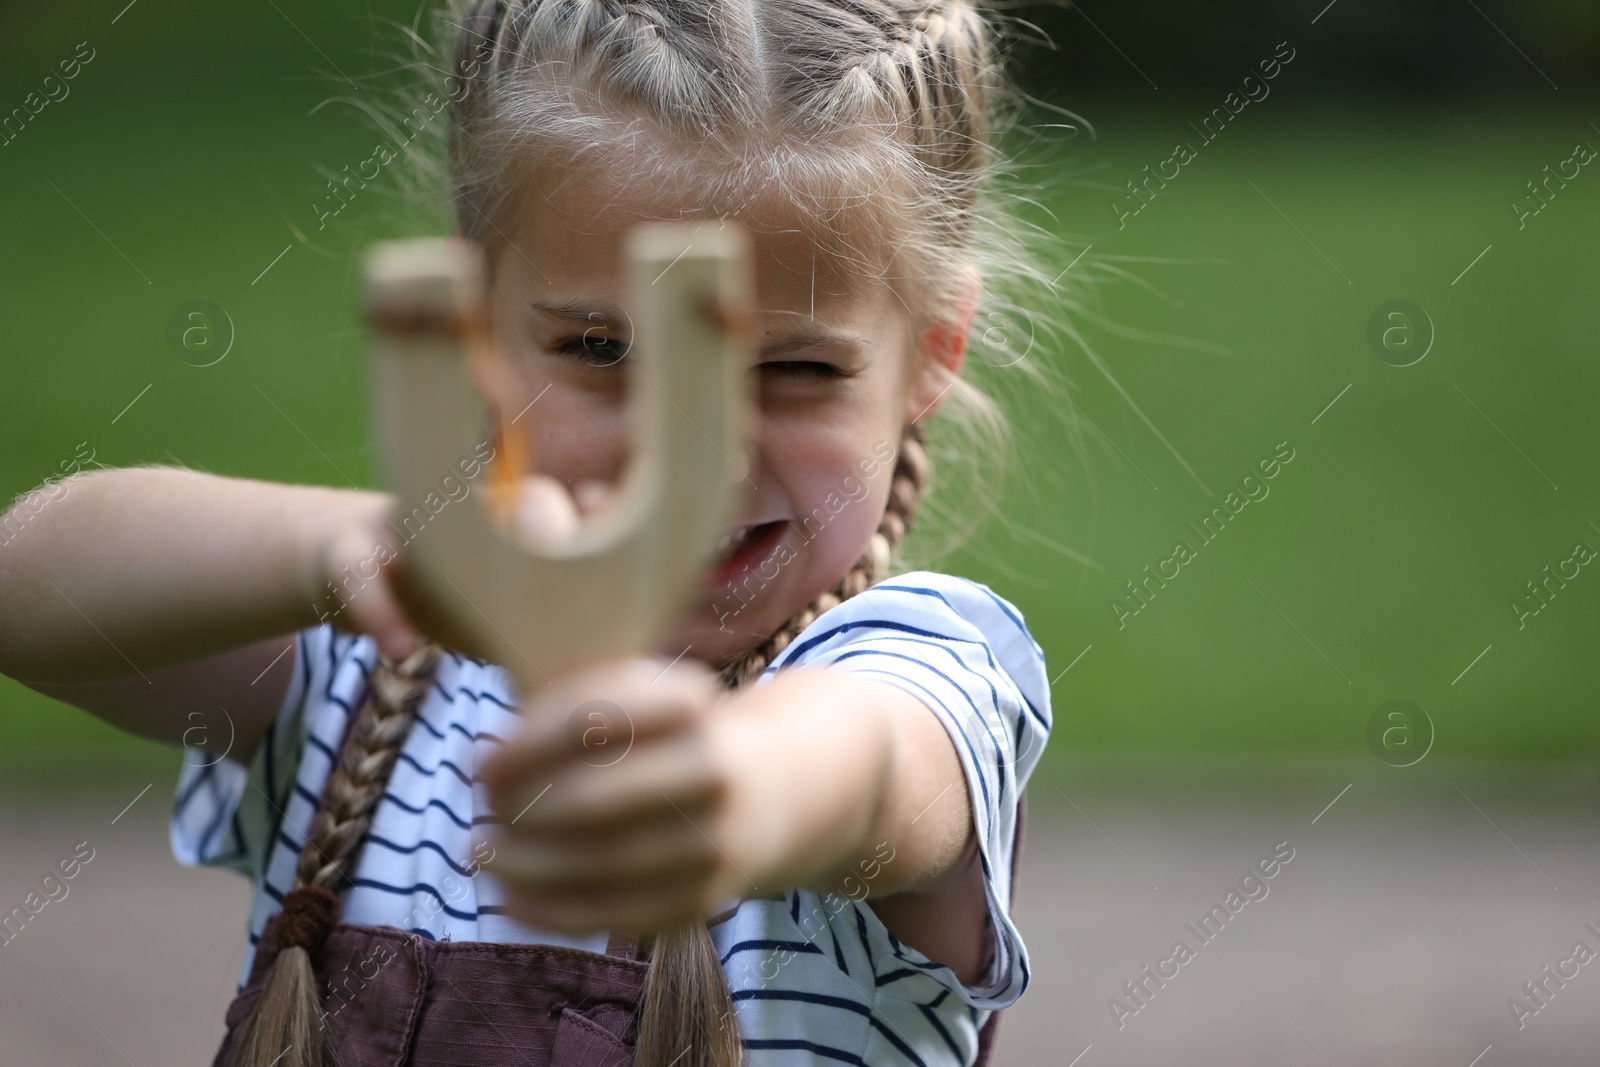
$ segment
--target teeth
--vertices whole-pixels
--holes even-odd
[[[715,547],[713,555],[716,560],[726,560],[736,554],[739,549],[750,542],[758,530],[763,528],[764,524],[757,524],[730,529],[724,532]]]

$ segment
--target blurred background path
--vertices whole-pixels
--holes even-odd
[[[1590,801],[1600,768],[1571,766],[1511,772],[1501,765],[1425,763],[1402,771],[1339,760],[1229,760],[1198,767],[1191,759],[1147,757],[1135,763],[1072,766],[1051,786],[1034,792],[1018,917],[1033,959],[1034,985],[1005,1021],[998,1063],[1007,1067],[1114,1067],[1118,1065],[1416,1067],[1564,1067],[1593,1062],[1600,1037],[1600,958],[1578,969],[1519,1030],[1507,999],[1538,1006],[1522,988],[1584,943],[1600,954],[1600,879],[1600,819]],[[112,824],[135,792],[35,799],[0,831],[0,901],[19,904],[42,873],[85,841],[95,850],[62,900],[50,904],[0,952],[0,1062],[83,1067],[202,1067],[213,1054],[241,960],[246,885],[232,874],[178,869],[166,852],[167,781],[158,783]],[[1294,856],[1233,915],[1207,945],[1191,929],[1259,862],[1286,841]],[[1183,939],[1195,955],[1159,988],[1144,976]],[[1146,982],[1142,1006],[1123,989],[1130,980]],[[1113,1013],[1111,997],[1136,1013]]]

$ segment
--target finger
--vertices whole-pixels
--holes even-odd
[[[655,828],[654,832],[601,835],[589,840],[525,842],[503,837],[490,867],[500,882],[519,891],[534,894],[607,894],[668,883],[693,875],[708,881],[723,858],[709,839],[682,820]]]
[[[568,540],[576,529],[578,518],[577,508],[571,496],[560,482],[547,476],[533,475],[519,481],[513,511],[513,524],[518,533],[538,545],[556,545]]]
[[[586,517],[602,511],[610,502],[614,494],[613,486],[605,482],[594,480],[585,480],[577,483],[574,487],[573,494],[579,513]]]
[[[687,877],[676,882],[660,883],[634,891],[623,891],[602,896],[590,893],[577,895],[516,893],[507,894],[506,909],[513,918],[531,925],[573,934],[582,934],[600,931],[651,932],[700,920],[713,909],[703,879]]]
[[[367,627],[367,631],[373,634],[380,654],[386,659],[397,664],[409,658],[416,650],[419,640],[419,634],[406,620],[396,603],[393,620]],[[392,595],[385,590],[384,597],[393,600]]]
[[[500,810],[520,811],[530,797],[517,802],[523,793],[541,789],[553,779],[571,771],[608,769],[633,758],[636,752],[694,721],[689,711],[671,708],[642,709],[635,703],[633,713],[613,701],[600,699],[565,703],[525,715],[528,724],[486,757],[479,768],[478,777],[487,787],[492,805]]]
[[[375,637],[380,653],[393,662],[398,663],[409,657],[414,651],[421,638],[406,612],[393,584],[401,575],[404,561],[397,559],[381,569],[378,581],[370,586],[371,599],[362,605],[357,617],[361,620],[362,628]]]
[[[677,819],[702,819],[725,798],[726,784],[714,768],[703,741],[694,733],[638,746],[612,767],[577,766],[566,769],[544,784],[534,777],[509,789],[490,789],[490,806],[503,813],[518,813],[507,832],[533,837],[541,835],[576,836],[614,832],[618,827]]]
[[[331,604],[333,611],[327,619],[344,630],[373,635],[383,655],[398,662],[413,652],[418,635],[391,584],[401,565],[396,553],[386,545],[373,539],[369,531],[353,530],[340,537],[332,546],[329,555],[329,573],[335,575]]]
[[[559,684],[525,705],[522,728],[483,761],[479,774],[502,809],[519,810],[505,794],[540,778],[538,789],[564,764],[577,763],[598,767],[616,764],[636,747],[686,728],[702,717],[698,710],[712,691],[709,672],[680,666],[664,673],[655,662],[638,661],[596,669]]]

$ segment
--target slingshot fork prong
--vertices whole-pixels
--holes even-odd
[[[641,225],[628,239],[628,310],[635,326],[629,356],[632,457],[613,502],[599,515],[582,520],[570,541],[539,551],[519,542],[481,506],[496,469],[508,473],[506,450],[485,434],[484,404],[468,374],[468,360],[491,355],[481,250],[460,238],[405,241],[376,245],[365,261],[365,309],[373,335],[372,392],[376,440],[390,487],[398,497],[394,530],[404,540],[401,595],[423,631],[453,647],[502,665],[529,691],[561,674],[596,662],[652,652],[690,600],[717,534],[733,520],[750,418],[748,329],[752,272],[747,232],[733,224],[714,230],[685,223]]]

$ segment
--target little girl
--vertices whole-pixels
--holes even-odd
[[[977,226],[993,75],[987,26],[966,0],[478,0],[452,16],[459,35],[450,77],[449,173],[460,231],[487,249],[492,327],[520,395],[498,398],[542,464],[525,497],[551,523],[595,506],[625,463],[628,324],[621,308],[624,234],[645,219],[736,219],[755,234],[759,415],[743,513],[658,662],[618,662],[515,694],[502,667],[464,657],[415,635],[389,581],[405,558],[383,494],[252,482],[163,467],[76,473],[0,554],[0,670],[137,734],[179,743],[198,715],[218,724],[182,772],[170,833],[179,860],[243,871],[256,885],[245,970],[217,1065],[623,1065],[971,1064],[986,1059],[995,1018],[1028,984],[1027,954],[1009,914],[1022,793],[1051,723],[1042,654],[1013,608],[980,584],[924,571],[886,577],[927,480],[923,422],[946,404],[982,412],[983,398],[960,377],[979,290]],[[379,554],[399,557],[352,593],[344,577]]]

